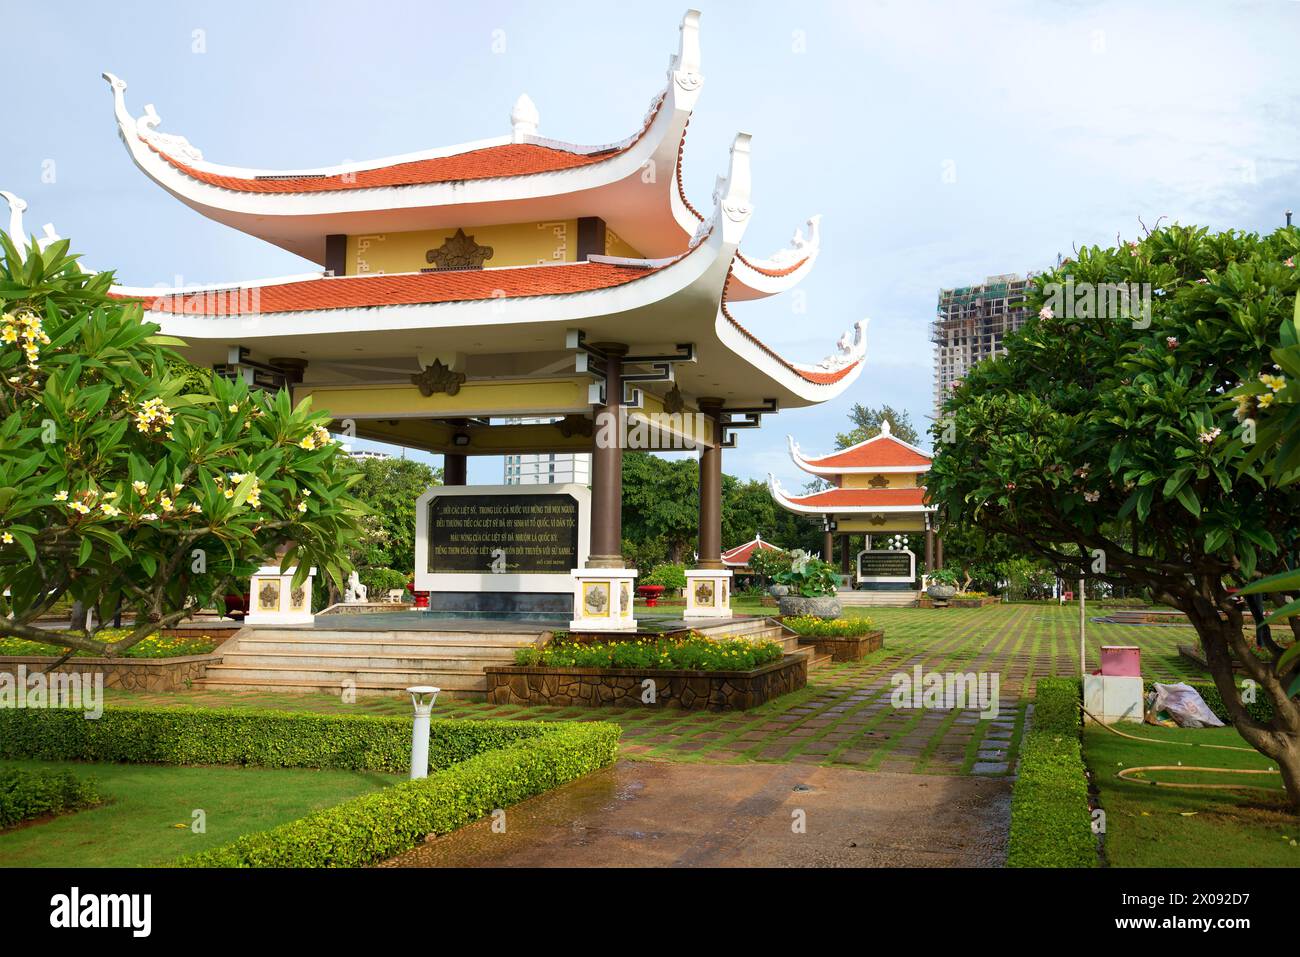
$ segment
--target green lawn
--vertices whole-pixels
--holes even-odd
[[[1189,783],[1242,783],[1268,787],[1268,791],[1234,791],[1167,788],[1115,777],[1124,768],[1157,765],[1262,769],[1276,766],[1259,753],[1181,746],[1173,741],[1248,747],[1234,729],[1180,729],[1128,724],[1119,726],[1124,732],[1161,741],[1157,744],[1126,740],[1093,725],[1084,730],[1084,755],[1106,815],[1105,853],[1112,867],[1300,867],[1300,820],[1286,804],[1279,775],[1240,775],[1169,771],[1141,773],[1144,780]]]
[[[266,829],[402,780],[401,776],[370,772],[319,770],[166,766],[33,761],[3,761],[0,766],[67,768],[79,776],[95,778],[107,804],[0,832],[0,866],[142,867],[159,865],[186,854],[218,846],[246,833]],[[200,808],[206,815],[206,834],[191,832],[192,813]]]

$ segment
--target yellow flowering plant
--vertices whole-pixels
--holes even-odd
[[[111,275],[82,273],[64,240],[19,251],[10,237],[0,232],[0,567],[0,587],[10,592],[0,615],[0,634],[101,654],[117,655],[204,607],[211,607],[257,567],[282,550],[282,567],[318,568],[341,588],[347,552],[365,508],[348,490],[360,475],[328,432],[329,415],[312,409],[309,399],[294,406],[287,391],[270,394],[190,365],[174,350],[184,342],[159,335],[158,325],[142,322],[140,302],[109,295]],[[136,621],[127,632],[54,632],[35,628],[34,619],[68,598],[96,611],[93,622],[109,622],[118,611]]]

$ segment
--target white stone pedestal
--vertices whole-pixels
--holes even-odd
[[[278,565],[264,565],[252,576],[249,597],[249,609],[244,623],[252,625],[312,624],[314,620],[312,609],[312,589],[316,568],[311,568],[306,579],[296,590],[292,586],[292,581],[297,569],[295,565],[282,574]]]
[[[633,599],[637,570],[618,568],[585,568],[571,570],[574,581],[574,603],[575,617],[570,623],[570,631],[632,631],[637,627],[633,612]]]
[[[732,616],[730,605],[732,571],[724,569],[695,569],[686,571],[687,585],[684,591],[686,602],[684,619],[728,618]]]
[[[1125,721],[1142,723],[1144,715],[1143,680],[1139,677],[1096,675],[1085,675],[1083,685],[1083,707],[1103,724],[1112,724]],[[1085,721],[1092,720],[1085,716]]]

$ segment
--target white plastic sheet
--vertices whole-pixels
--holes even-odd
[[[1156,715],[1166,711],[1179,726],[1190,728],[1221,727],[1225,724],[1211,711],[1197,691],[1185,683],[1167,684],[1154,683],[1154,699],[1149,710]]]

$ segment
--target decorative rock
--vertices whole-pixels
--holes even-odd
[[[788,595],[778,598],[779,607],[781,615],[793,617],[810,616],[821,618],[839,618],[842,613],[842,607],[840,601],[832,596],[806,597],[795,595]]]

